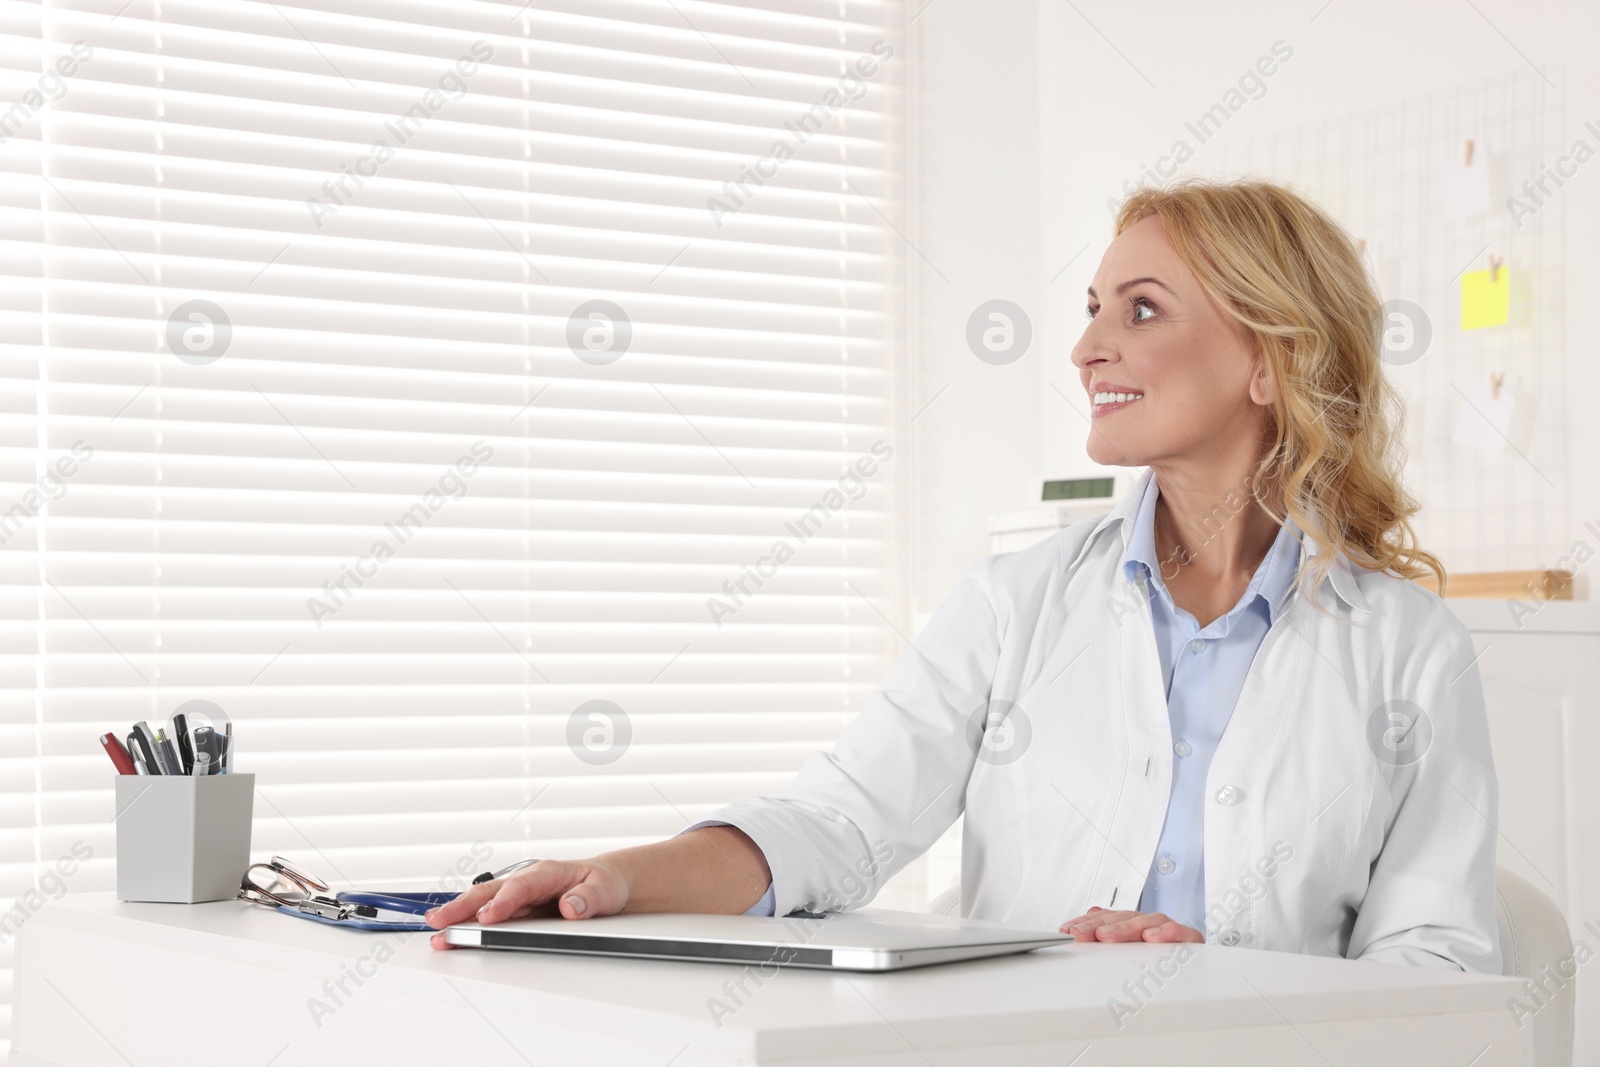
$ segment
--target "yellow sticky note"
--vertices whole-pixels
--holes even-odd
[[[1462,278],[1462,296],[1461,329],[1470,330],[1506,324],[1509,318],[1510,292],[1510,267],[1501,266],[1492,280],[1490,270],[1468,271]]]

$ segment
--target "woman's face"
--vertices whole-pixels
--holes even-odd
[[[1110,244],[1088,291],[1089,322],[1071,356],[1091,401],[1092,424],[1086,448],[1091,459],[1103,465],[1160,466],[1191,461],[1227,465],[1226,460],[1246,452],[1251,463],[1264,451],[1272,386],[1243,333],[1205,295],[1168,240],[1161,219],[1153,215],[1128,228]]]

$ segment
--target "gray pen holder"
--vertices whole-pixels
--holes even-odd
[[[125,775],[116,776],[117,898],[124,901],[194,903],[234,898],[249,862],[252,823],[254,776],[251,772],[201,776]]]

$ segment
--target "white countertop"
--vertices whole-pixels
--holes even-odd
[[[191,1005],[202,999],[249,1032],[266,1027],[303,1062],[323,1062],[312,1051],[338,1027],[391,1001],[406,1011],[422,1048],[431,1022],[459,1028],[462,1002],[534,1062],[538,1028],[546,1023],[572,1040],[692,1048],[696,1054],[676,1062],[822,1062],[847,1053],[930,1056],[942,1050],[1041,1044],[1063,1048],[1166,1034],[1191,1042],[1210,1031],[1235,1041],[1242,1027],[1298,1031],[1307,1051],[1323,1054],[1305,1038],[1325,1042],[1334,1063],[1353,1026],[1409,1020],[1434,1043],[1458,1034],[1465,1064],[1489,1041],[1501,1046],[1477,1064],[1525,1062],[1504,1004],[1518,987],[1509,979],[1202,945],[1180,966],[1174,945],[1064,945],[1015,956],[884,974],[843,973],[787,968],[742,996],[730,988],[745,969],[735,965],[466,950],[434,952],[423,935],[370,934],[299,921],[238,902],[186,905],[118,903],[106,895],[83,895],[45,907],[24,929],[19,954],[17,1064],[66,1063],[51,1047],[54,1030],[77,1014],[133,1046],[139,1040],[127,1006],[107,1001],[105,989],[87,970],[145,966],[161,1000]],[[309,1007],[313,999],[335,1006],[325,989],[362,959],[367,978],[320,1020]],[[242,964],[275,992],[234,1000],[211,976],[237,972]],[[1108,999],[1136,1005],[1124,986],[1142,979],[1151,994],[1135,1014],[1116,1018]],[[373,961],[381,942],[395,955],[379,965]],[[417,997],[456,1012],[421,1010]],[[713,1000],[735,1009],[714,1020]],[[138,1064],[143,1049],[117,1052]],[[1364,1065],[1406,1061],[1364,1057]],[[72,1013],[50,1007],[65,999]]]

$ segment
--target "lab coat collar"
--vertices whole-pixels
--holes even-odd
[[[1127,552],[1137,514],[1154,475],[1150,468],[1145,468],[1132,487],[1108,514],[1099,519],[1069,564],[1068,569],[1074,569],[1089,550],[1113,530],[1120,538],[1123,555]],[[1340,601],[1353,610],[1365,612],[1372,610],[1359,587],[1353,570],[1344,554],[1337,554],[1329,571],[1327,584]],[[1303,558],[1308,561],[1321,552],[1316,542],[1296,529],[1295,533],[1300,536]]]
[[[1351,609],[1362,612],[1370,612],[1371,608],[1360,588],[1352,566],[1343,554],[1336,554],[1328,574],[1328,584],[1336,595]],[[1319,554],[1321,550],[1315,541],[1308,537],[1302,537],[1303,550],[1308,560]]]

